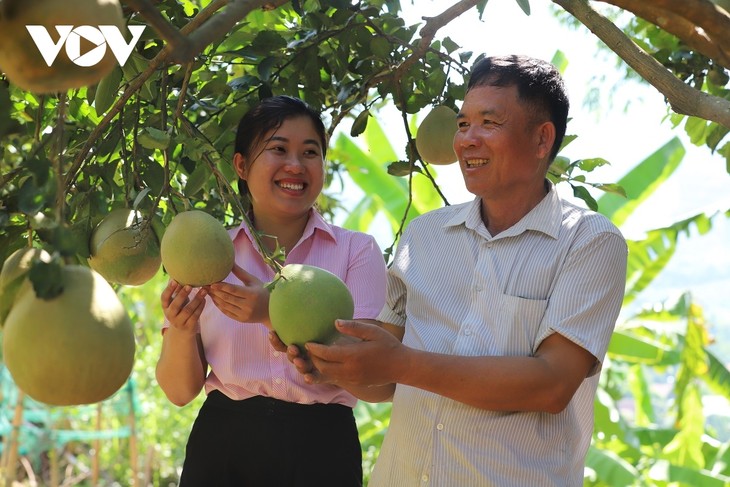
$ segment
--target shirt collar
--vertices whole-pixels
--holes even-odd
[[[514,225],[499,234],[496,238],[515,236],[529,230],[541,232],[553,238],[557,239],[562,221],[562,206],[560,198],[552,182],[546,180],[548,192],[538,205]],[[473,201],[464,205],[446,222],[445,226],[455,226],[462,225],[479,233],[487,233],[481,217],[481,198],[475,197]]]
[[[332,228],[316,210],[310,209],[309,217],[301,238],[300,241],[303,241],[313,235],[317,230],[321,231],[323,236],[330,238],[333,242],[337,242],[336,236]],[[235,231],[234,240],[240,237],[242,231],[255,247],[255,240],[248,225],[247,226],[243,221]]]

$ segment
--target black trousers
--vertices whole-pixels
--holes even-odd
[[[357,429],[352,409],[346,406],[334,404],[303,405],[260,396],[235,402],[217,390],[207,397],[193,425],[186,449],[186,455],[179,487],[360,487],[362,483],[362,456]]]

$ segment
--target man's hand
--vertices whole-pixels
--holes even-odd
[[[208,286],[208,291],[215,305],[227,316],[239,322],[260,322],[271,328],[268,312],[269,292],[264,286],[263,282],[234,263],[233,274],[241,281],[241,285],[219,282]]]
[[[305,381],[309,383],[333,383],[343,387],[354,386],[378,386],[396,382],[398,367],[404,366],[407,362],[408,349],[392,334],[379,325],[356,321],[337,320],[336,325],[337,329],[344,337],[329,346],[310,342],[305,345],[308,359],[314,369],[305,373]],[[305,358],[297,365],[298,370],[306,365]]]

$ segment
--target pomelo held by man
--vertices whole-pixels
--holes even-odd
[[[228,276],[234,266],[234,249],[232,241],[223,224],[211,215],[201,210],[189,210],[176,215],[167,227],[161,241],[161,255],[163,267],[170,277],[181,284],[197,287],[219,282]]]
[[[315,266],[299,264],[290,264],[283,267],[275,279],[269,286],[272,287],[269,302],[269,317],[273,328],[283,343],[287,345],[294,344],[301,348],[307,342],[330,343],[339,336],[334,323],[338,319],[349,320],[353,318],[354,302],[350,291],[340,278],[326,270]]]
[[[62,267],[63,292],[49,300],[38,298],[29,279],[25,280],[7,317],[3,333],[3,359],[16,385],[33,399],[51,405],[65,406],[96,403],[109,397],[125,383],[131,372],[134,363],[135,341],[131,321],[112,287],[102,276],[88,267],[71,265]]]

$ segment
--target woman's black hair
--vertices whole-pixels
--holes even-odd
[[[315,110],[301,99],[285,95],[279,95],[263,99],[243,116],[239,122],[235,140],[235,152],[243,155],[247,161],[253,161],[258,156],[251,153],[268,133],[279,128],[285,120],[303,116],[310,119],[320,139],[323,159],[326,155],[327,145],[326,131],[320,113]],[[245,180],[239,178],[238,185],[240,196],[248,196],[248,187]]]

